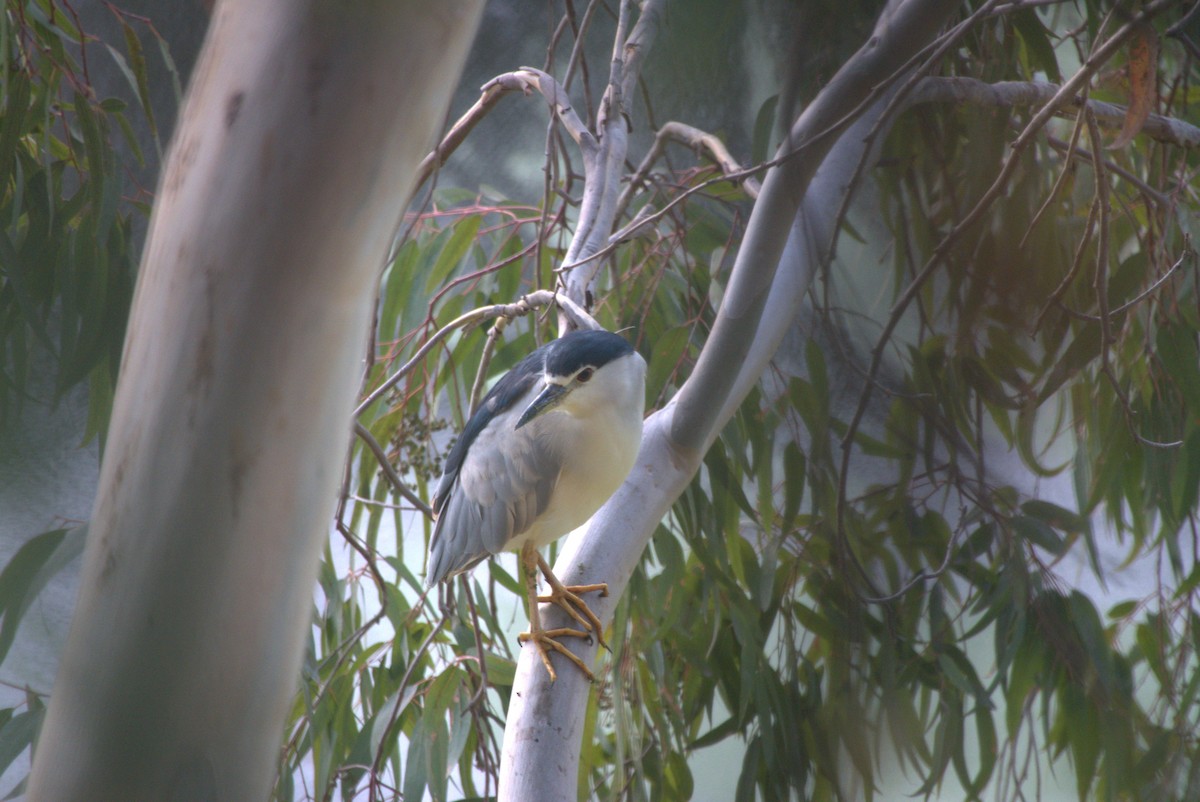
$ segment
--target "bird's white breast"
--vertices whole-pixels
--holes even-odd
[[[542,445],[564,454],[563,467],[547,508],[527,532],[510,543],[508,547],[518,549],[528,540],[540,547],[570,532],[588,520],[625,480],[636,459],[641,440],[644,405],[645,362],[636,352],[612,365],[593,381],[595,385],[577,389],[571,394],[577,397],[530,423]]]

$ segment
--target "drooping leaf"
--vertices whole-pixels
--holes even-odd
[[[1115,150],[1126,147],[1142,129],[1157,100],[1157,78],[1158,44],[1157,36],[1152,26],[1144,22],[1137,25],[1129,43],[1127,65],[1130,97],[1122,127],[1117,137],[1108,147]]]

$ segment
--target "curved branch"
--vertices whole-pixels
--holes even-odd
[[[523,67],[518,70],[494,77],[482,86],[480,98],[454,123],[433,151],[426,155],[418,168],[414,190],[422,185],[436,169],[440,168],[480,121],[485,117],[504,95],[519,91],[528,96],[536,88],[547,100],[574,140],[582,146],[590,139],[594,147],[594,139],[583,123],[571,108],[566,91],[550,76],[536,68]]]
[[[432,151],[424,157],[418,169],[414,192],[425,182],[434,171],[444,165],[449,156],[456,150],[483,117],[494,107],[505,92],[503,87],[486,84],[481,89],[481,96],[451,127]]]
[[[706,447],[730,388],[728,366],[742,364],[759,319],[789,231],[809,182],[836,139],[826,133],[841,131],[853,121],[850,115],[880,86],[894,79],[897,71],[934,36],[955,4],[942,0],[908,0],[883,13],[871,38],[839,71],[793,125],[780,153],[796,153],[767,174],[736,259],[730,282],[710,336],[693,373],[677,395],[678,411],[672,424],[672,439],[682,448],[699,451]]]
[[[723,142],[715,135],[681,122],[671,121],[666,123],[657,131],[653,144],[633,174],[618,200],[616,216],[620,218],[632,197],[644,180],[651,167],[664,153],[668,141],[675,141],[690,147],[697,152],[706,151],[721,169],[723,175],[733,181],[741,181],[746,194],[752,199],[757,199],[762,185],[756,178],[746,175],[746,171],[731,155]]]
[[[818,218],[833,208],[860,154],[861,138],[846,134],[819,155],[801,152],[796,161],[806,160],[807,181],[795,186],[785,179],[795,175],[782,165],[768,174],[749,229],[758,229],[751,250],[743,245],[720,315],[727,321],[711,335],[704,352],[732,353],[723,340],[743,338],[738,361],[726,363],[721,383],[707,386],[713,393],[706,402],[718,408],[706,414],[685,413],[679,396],[646,421],[641,452],[629,479],[587,525],[586,532],[571,535],[555,568],[556,575],[573,584],[607,580],[611,594],[593,605],[601,620],[608,622],[654,528],[694,475],[704,446],[756,380],[793,318],[791,310],[801,302],[827,234]],[[574,800],[583,718],[590,687],[580,672],[563,672],[552,687],[534,655],[522,649],[505,731],[499,799]],[[848,78],[835,78],[809,109],[820,109],[821,122],[839,119],[935,34],[940,23],[957,5],[947,0],[907,0],[878,25],[873,42],[848,65],[862,93],[846,93]],[[680,419],[705,422],[704,430],[679,437]],[[585,661],[594,660],[596,645],[570,644]],[[736,377],[727,371],[730,364],[743,365]],[[782,203],[788,214],[766,207]],[[554,622],[555,611],[545,610],[547,622]],[[696,374],[687,383],[695,388]],[[803,201],[803,215],[796,219]]]
[[[568,93],[558,81],[544,71],[531,67],[522,67],[520,70],[497,77],[484,86],[485,90],[494,85],[499,85],[512,89],[521,89],[527,96],[533,88],[540,92],[549,104],[555,117],[559,120],[572,138],[585,151],[593,150],[598,146],[595,138],[570,104]]]

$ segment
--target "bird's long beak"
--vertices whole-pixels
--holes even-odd
[[[554,383],[548,383],[540,394],[526,407],[515,428],[519,429],[537,417],[553,408],[561,401],[568,391],[566,386]]]

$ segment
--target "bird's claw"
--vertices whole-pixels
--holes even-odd
[[[599,591],[602,597],[607,595],[607,583],[589,585],[569,586],[560,585],[552,587],[551,594],[537,597],[538,603],[550,603],[562,608],[589,636],[593,633],[601,646],[611,653],[611,649],[603,638],[603,628],[599,619],[579,594],[582,593]]]
[[[553,629],[521,633],[518,637],[518,642],[522,645],[527,642],[533,642],[552,682],[556,681],[557,676],[549,657],[549,651],[553,650],[565,656],[573,662],[590,682],[595,682],[594,675],[581,659],[557,640],[556,638],[567,636],[590,638],[590,633],[570,628],[557,628]]]
[[[528,597],[530,618],[530,631],[521,635],[518,640],[522,644],[532,640],[552,681],[557,679],[550,658],[550,651],[556,651],[568,657],[590,681],[594,681],[594,676],[583,660],[555,639],[560,637],[593,638],[611,654],[611,650],[603,637],[602,622],[581,597],[582,593],[597,592],[607,596],[608,586],[604,583],[566,586],[556,577],[548,564],[531,544],[527,542],[521,551]],[[554,604],[564,610],[580,629],[565,627],[553,629],[542,629],[538,603]],[[538,595],[536,573],[540,569],[550,590],[547,595]]]

